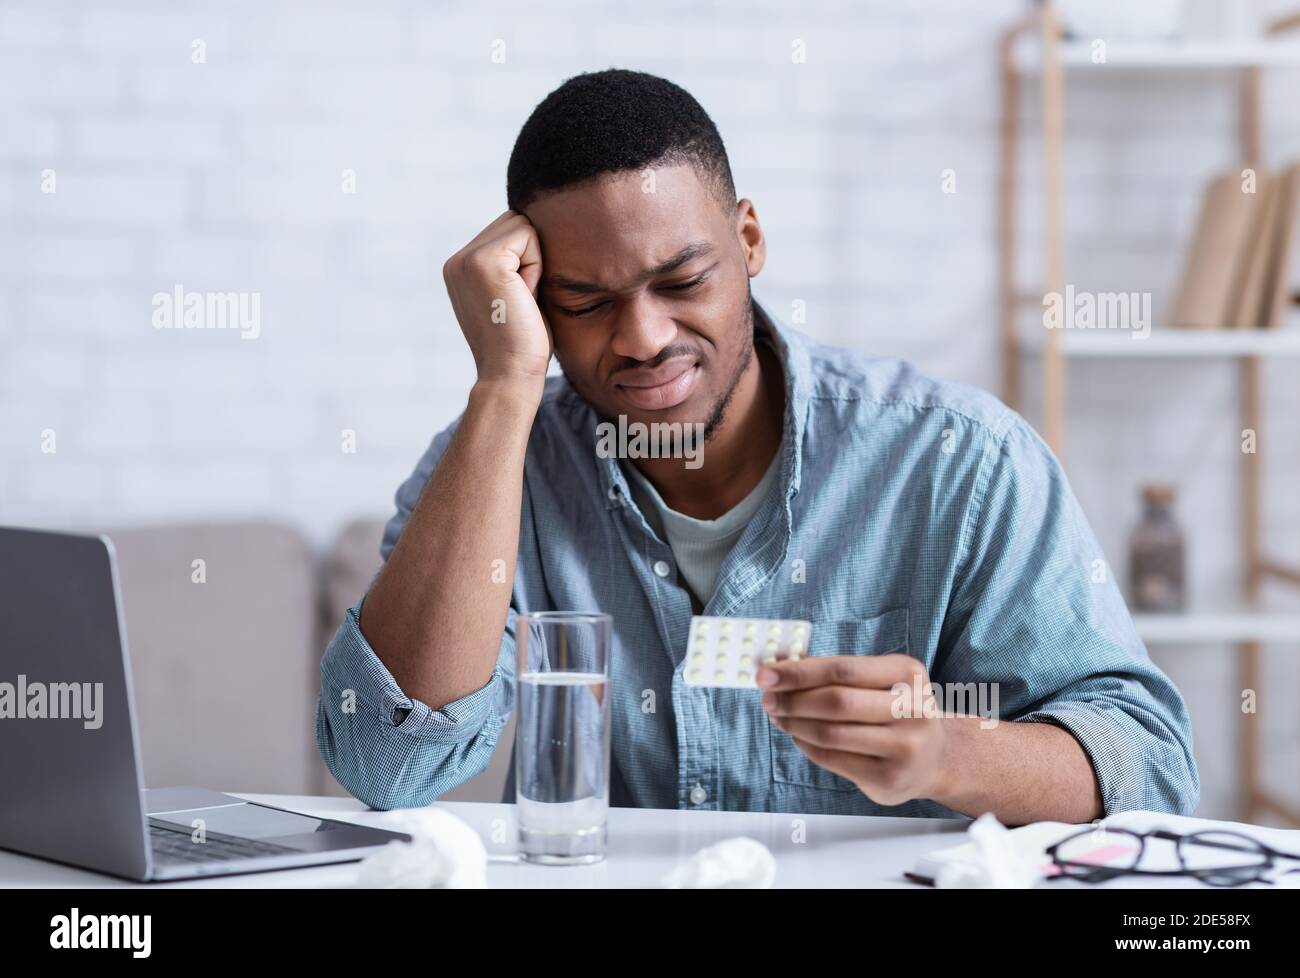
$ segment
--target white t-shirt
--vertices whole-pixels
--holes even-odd
[[[650,525],[672,550],[681,577],[688,585],[698,609],[705,605],[712,594],[721,564],[760,507],[778,472],[781,453],[779,447],[770,465],[756,486],[730,510],[715,520],[699,520],[669,508],[651,482],[631,463],[624,461],[623,465],[634,500]]]

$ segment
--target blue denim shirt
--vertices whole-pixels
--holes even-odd
[[[1055,723],[1074,735],[1094,762],[1107,814],[1135,808],[1190,813],[1200,794],[1187,709],[1174,685],[1149,659],[1099,547],[1056,459],[1026,421],[986,392],[929,377],[907,362],[823,346],[779,323],[755,302],[756,327],[769,333],[785,369],[786,404],[779,479],[723,563],[705,615],[809,619],[814,623],[809,655],[907,653],[923,662],[933,683],[997,683],[1001,721]],[[623,806],[940,817],[958,814],[927,798],[887,807],[876,803],[850,781],[810,762],[762,710],[759,691],[687,687],[682,670],[693,605],[667,546],[637,509],[617,460],[596,454],[598,416],[561,376],[549,380],[528,442],[516,578],[496,666],[486,686],[436,710],[405,695],[359,632],[359,605],[349,610],[322,659],[316,735],[320,752],[341,785],[376,809],[428,804],[486,768],[510,715],[516,699],[516,615],[536,610],[601,610],[612,614],[610,804]],[[440,432],[400,489],[380,549],[386,560],[454,431]],[[509,778],[503,800],[514,801],[514,777]],[[466,654],[448,646],[432,654]]]

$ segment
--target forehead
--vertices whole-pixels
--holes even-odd
[[[627,171],[606,175],[544,195],[524,209],[539,234],[545,273],[586,281],[616,285],[670,258],[692,241],[721,242],[729,225],[716,199],[691,165],[682,165],[643,171]]]

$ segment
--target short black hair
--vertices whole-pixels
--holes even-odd
[[[728,212],[735,205],[736,197],[728,156],[716,126],[695,98],[678,85],[649,73],[612,68],[570,77],[537,105],[518,134],[507,168],[507,199],[509,208],[520,211],[543,194],[605,174],[657,166],[691,164]]]

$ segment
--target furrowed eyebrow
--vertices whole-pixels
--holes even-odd
[[[642,280],[670,273],[693,260],[713,252],[713,245],[707,242],[696,242],[687,246],[676,255],[643,274]]]
[[[701,241],[689,244],[671,258],[649,269],[642,271],[637,277],[636,282],[642,282],[658,276],[669,274],[693,260],[713,252],[714,248],[712,243]],[[592,294],[614,291],[607,286],[601,284],[572,279],[561,275],[545,275],[541,284],[548,289],[558,289],[573,293]]]

